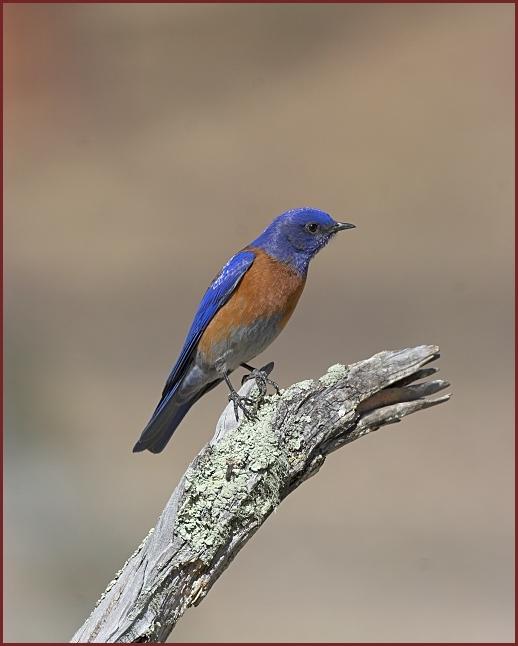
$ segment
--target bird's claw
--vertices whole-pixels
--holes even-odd
[[[259,369],[255,369],[242,378],[242,384],[251,379],[255,380],[257,386],[259,391],[259,400],[263,399],[267,392],[268,385],[273,387],[278,396],[280,393],[280,389],[277,383],[269,378],[268,374],[272,371],[268,369],[271,365],[273,369],[273,364],[268,364],[265,368]]]
[[[229,394],[228,398],[229,402],[232,401],[234,406],[234,411],[236,422],[239,421],[239,416],[238,412],[240,408],[243,412],[243,415],[249,420],[254,420],[256,417],[256,403],[253,399],[246,397],[241,396],[236,392],[234,391]],[[252,411],[248,406],[252,407]]]

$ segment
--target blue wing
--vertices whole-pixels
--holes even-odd
[[[162,451],[177,427],[192,405],[204,394],[213,388],[220,380],[215,380],[187,401],[177,401],[175,395],[190,364],[201,336],[216,313],[228,300],[240,281],[255,259],[255,254],[250,251],[241,251],[230,259],[212,282],[202,299],[189,330],[180,354],[168,378],[160,401],[147,425],[133,449],[134,453],[147,449],[155,454]]]
[[[228,300],[242,278],[254,261],[256,255],[251,251],[240,251],[229,260],[214,279],[204,295],[192,322],[180,354],[167,380],[162,395],[164,399],[177,385],[183,377],[186,369],[196,349],[197,344],[203,333],[216,313]]]

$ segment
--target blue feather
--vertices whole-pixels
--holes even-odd
[[[194,356],[200,338],[217,311],[226,303],[255,259],[255,254],[251,251],[241,251],[232,257],[213,280],[202,299],[190,328],[179,356],[171,371],[163,391],[162,397],[142,434],[133,450],[140,451],[147,448],[153,452],[160,452],[163,448],[180,422],[193,404],[204,394],[213,388],[220,380],[209,384],[191,399],[180,403],[175,397],[177,391]]]

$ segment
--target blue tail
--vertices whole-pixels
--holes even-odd
[[[164,448],[183,419],[186,414],[199,398],[209,391],[221,382],[219,379],[209,384],[190,399],[186,400],[178,401],[176,397],[178,387],[171,390],[159,403],[151,418],[134,447],[132,452],[137,452],[148,450],[153,453],[160,453]]]

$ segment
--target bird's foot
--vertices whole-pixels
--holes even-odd
[[[250,369],[250,373],[242,378],[242,384],[251,379],[255,380],[257,386],[259,391],[259,400],[262,400],[267,393],[268,385],[273,387],[278,396],[280,393],[280,389],[277,383],[269,378],[269,375],[273,369],[275,363],[271,362],[259,370],[250,366],[242,364],[248,369]]]
[[[257,407],[257,403],[253,399],[246,397],[241,396],[233,389],[229,394],[228,398],[229,402],[232,401],[234,406],[234,411],[236,422],[239,421],[239,409],[241,409],[246,419],[251,420],[256,418]]]

